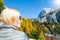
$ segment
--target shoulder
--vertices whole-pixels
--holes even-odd
[[[18,31],[17,29],[16,34],[18,35],[22,38],[28,40],[29,39],[27,35],[25,35],[27,34],[21,31]]]
[[[25,36],[26,34],[27,33],[17,30],[15,30],[15,34],[16,32],[17,34]]]

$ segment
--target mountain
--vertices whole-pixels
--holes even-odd
[[[52,14],[49,12],[52,12],[54,10],[50,8],[43,8],[38,16],[38,19],[39,17],[41,21],[44,22],[48,21],[49,22],[52,20],[52,16],[48,16],[47,14]]]
[[[49,8],[43,8],[40,12],[38,16],[38,18],[42,18],[43,15],[48,14],[48,13],[53,11],[53,9]]]
[[[43,8],[43,9],[38,16],[38,19],[39,17],[41,21],[46,22],[44,21],[51,22],[56,22],[60,23],[60,8],[58,9],[52,10],[54,9],[48,8]]]
[[[50,22],[54,23],[59,22],[60,24],[60,9],[52,10],[54,9],[48,8],[43,8],[37,18],[29,18],[29,20],[33,21],[46,22]]]

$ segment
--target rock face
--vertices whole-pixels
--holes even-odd
[[[38,16],[38,18],[32,19],[34,18],[31,19],[32,21],[37,20],[40,22],[50,22],[54,23],[59,22],[60,24],[60,9],[54,10],[50,8],[43,8]]]
[[[42,22],[47,22],[45,21],[50,22],[54,22],[52,23],[57,22],[59,22],[60,24],[60,9],[54,10],[50,8],[44,8],[40,13],[38,17],[38,19],[39,17]]]
[[[60,13],[59,11],[56,15],[56,18],[59,23],[60,23]]]
[[[50,11],[51,13],[53,9],[49,8],[43,8],[39,14],[38,18],[42,18],[42,16],[48,14]]]
[[[49,22],[53,21],[52,20],[52,15],[51,14],[53,13],[50,13],[54,10],[50,8],[43,8],[43,9],[40,13],[38,17],[39,18],[43,21],[42,22],[48,21]],[[47,15],[48,14],[50,15]]]

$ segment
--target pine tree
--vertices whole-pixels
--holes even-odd
[[[0,0],[0,14],[1,12],[5,7],[4,6],[3,0]]]

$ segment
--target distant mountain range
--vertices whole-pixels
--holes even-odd
[[[48,14],[48,13],[53,11],[53,9],[49,8],[43,8],[40,13],[38,17],[39,18],[40,18],[44,15]]]
[[[37,18],[32,18],[29,20],[35,21],[36,20],[40,22],[54,22],[52,23],[56,22],[59,22],[60,24],[60,9],[56,9],[56,10],[49,8],[43,8]]]
[[[39,17],[42,22],[48,21],[46,22],[59,22],[60,24],[60,9],[55,10],[50,8],[43,8],[43,9],[40,13],[38,17],[38,19]]]

